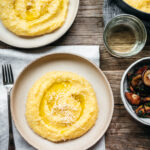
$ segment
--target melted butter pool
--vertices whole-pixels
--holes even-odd
[[[40,115],[45,123],[49,125],[61,127],[67,127],[71,125],[77,121],[80,117],[83,111],[84,105],[84,96],[81,94],[71,94],[74,93],[73,85],[69,82],[66,81],[66,82],[55,83],[46,91],[44,96],[42,100],[41,99],[40,110]]]

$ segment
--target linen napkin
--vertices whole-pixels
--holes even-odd
[[[104,24],[106,25],[111,19],[117,15],[123,14],[127,14],[128,13],[122,10],[122,9],[117,6],[117,1],[119,0],[104,0],[103,10],[103,14],[106,14],[104,15],[103,16]],[[142,20],[145,25],[147,29],[148,33],[150,33],[150,22],[146,21],[147,20]]]
[[[85,57],[89,59],[99,66],[99,62],[100,57],[99,50],[99,46],[58,46],[56,47],[48,47],[46,51],[38,50],[30,50],[22,51],[11,49],[1,49],[0,52],[0,60],[1,64],[7,63],[12,64],[13,71],[14,75],[15,80],[16,79],[18,75],[27,64],[39,57],[50,53],[59,52],[67,52],[80,55]],[[0,71],[0,74],[0,100],[0,150],[2,147],[2,150],[7,150],[8,148],[8,137],[9,135],[8,130],[8,122],[7,97],[6,92],[3,86],[2,85],[2,75]],[[15,146],[16,150],[34,150],[34,148],[27,143],[21,136],[15,127],[14,122],[13,125],[13,133],[15,141]],[[98,143],[93,146],[90,150],[105,150],[105,137],[103,137]]]

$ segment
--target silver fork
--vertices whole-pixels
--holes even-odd
[[[8,150],[10,146],[11,145],[10,140],[11,142],[11,136],[10,136],[11,134],[13,138],[12,124],[11,126],[12,122],[10,108],[10,97],[12,86],[13,88],[14,79],[11,65],[9,64],[4,64],[6,65],[2,65],[2,72],[3,80],[3,84],[5,87],[7,91],[8,101],[8,109],[9,123],[9,141],[8,145],[9,143],[8,147],[9,145]],[[13,143],[11,144],[14,144],[14,140],[12,140]]]

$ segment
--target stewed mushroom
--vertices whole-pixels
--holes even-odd
[[[129,72],[127,76],[128,84],[128,90],[129,91],[125,92],[125,96],[128,101],[133,107],[133,110],[134,108],[136,114],[140,117],[145,118],[150,118],[150,66],[146,65],[136,69],[134,72],[130,73]]]

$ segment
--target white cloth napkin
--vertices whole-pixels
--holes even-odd
[[[99,50],[99,46],[58,46],[56,47],[50,47],[46,50],[45,51],[41,50],[30,50],[22,51],[11,49],[1,49],[0,52],[0,60],[1,64],[8,63],[12,65],[14,76],[14,78],[16,78],[23,68],[32,61],[39,57],[50,53],[59,52],[67,52],[77,54],[85,57],[89,59],[99,66],[99,62],[100,57]],[[0,72],[0,120],[0,149],[3,150],[8,150],[8,138],[9,134],[8,125],[8,116],[7,101],[7,97],[6,92],[3,86],[2,85],[2,75],[0,70]],[[27,143],[21,136],[15,127],[14,123],[13,126],[13,133],[15,141],[15,146],[16,150],[34,150],[34,148]],[[90,150],[105,150],[105,138],[103,137],[97,144],[93,146]]]

